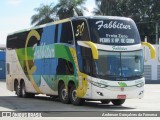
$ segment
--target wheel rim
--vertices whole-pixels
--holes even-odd
[[[67,98],[67,94],[66,89],[62,89],[61,95],[63,100],[65,100]]]
[[[23,83],[22,86],[22,96],[24,97],[26,93],[25,89],[25,85]]]
[[[25,94],[25,90],[23,85],[22,90],[22,96],[26,95]]]
[[[72,96],[73,101],[76,101],[77,97],[77,93],[75,89],[74,91],[73,89]]]
[[[19,92],[19,89],[17,84],[16,89],[16,93],[18,96]]]

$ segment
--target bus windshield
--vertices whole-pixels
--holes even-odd
[[[130,19],[90,19],[88,20],[90,31],[91,40],[95,43],[101,44],[112,45],[130,45],[139,44],[141,42],[138,30],[134,22]]]
[[[105,51],[99,50],[99,59],[93,62],[95,63],[94,68],[94,73],[93,73],[97,78],[106,79],[109,77],[117,77],[115,78],[124,77],[124,78],[135,77],[142,76],[143,72],[143,59],[142,50],[135,51],[129,52],[117,52]]]

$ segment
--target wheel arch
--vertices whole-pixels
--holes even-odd
[[[14,79],[14,92],[16,89],[17,83],[19,85],[18,79]]]
[[[22,79],[20,81],[20,85],[22,86],[23,81],[25,84],[24,79]]]
[[[73,85],[76,86],[75,82],[72,80],[71,79],[68,83],[68,88],[69,92],[70,90]]]
[[[65,84],[63,80],[59,80],[58,83],[58,95],[59,93],[59,89],[62,84]]]

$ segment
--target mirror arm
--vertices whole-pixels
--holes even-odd
[[[83,41],[88,47],[89,45],[89,49],[90,47],[92,52],[93,58],[94,59],[98,59],[98,55],[99,57],[98,52],[97,46],[92,42],[90,41]]]
[[[142,45],[147,46],[150,50],[151,59],[155,59],[156,53],[156,51],[153,45],[147,42],[142,42]]]

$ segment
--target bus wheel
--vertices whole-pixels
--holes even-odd
[[[101,100],[101,103],[104,104],[109,104],[110,102],[110,100]]]
[[[59,89],[59,98],[62,103],[69,104],[70,102],[67,91],[64,84],[62,84]]]
[[[111,101],[113,102],[112,103],[115,105],[122,105],[125,101],[125,99],[115,99]]]
[[[72,104],[75,105],[82,105],[84,103],[84,99],[78,98],[77,95],[77,91],[75,86],[73,84],[72,86],[69,93],[69,97],[71,101]]]
[[[22,97],[26,98],[27,96],[28,98],[28,93],[26,92],[25,83],[23,81],[21,85],[22,91]]]
[[[21,85],[19,88],[18,81],[16,84],[15,82],[15,87],[16,95],[19,97],[23,96],[22,95]]]
[[[21,91],[22,97],[27,98],[32,98],[36,95],[34,93],[30,93],[26,92],[26,89],[25,84],[26,83],[22,82],[21,87]]]

